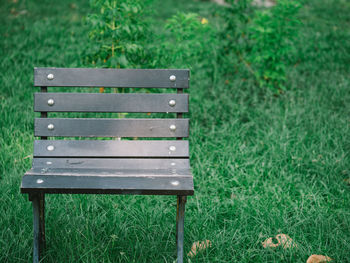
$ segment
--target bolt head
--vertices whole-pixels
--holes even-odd
[[[54,130],[54,125],[52,124],[50,124],[47,126],[48,130]]]
[[[176,149],[176,147],[174,146],[170,146],[169,149],[171,151],[175,151]]]
[[[49,99],[47,103],[48,103],[49,106],[53,106],[55,102],[54,101],[53,99]]]
[[[178,186],[179,185],[179,181],[173,181],[170,183],[174,186]]]
[[[51,73],[47,75],[47,79],[49,80],[53,80],[54,79],[54,75]]]
[[[176,125],[172,124],[173,125],[169,125],[171,126],[169,127],[171,131],[175,131],[176,129]]]
[[[176,76],[175,75],[171,75],[169,79],[170,79],[170,81],[174,82],[176,80]]]
[[[37,179],[36,183],[37,182],[39,184],[43,183],[44,181],[41,179]]]
[[[49,151],[53,151],[54,150],[54,146],[53,145],[49,145],[48,147],[47,145],[47,150]]]
[[[170,100],[169,103],[170,106],[173,107],[176,105],[176,101],[174,100]]]

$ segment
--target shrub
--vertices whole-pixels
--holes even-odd
[[[221,10],[216,14],[223,18],[222,25],[220,29],[220,54],[218,63],[221,65],[222,73],[226,75],[230,75],[235,72],[239,70],[243,70],[245,68],[238,69],[239,65],[242,61],[242,57],[246,50],[247,50],[248,44],[246,36],[247,34],[247,25],[251,19],[251,8],[252,10],[251,1],[253,0],[226,0],[227,6]]]
[[[212,63],[215,63],[216,45],[216,39],[215,32],[211,27],[208,20],[205,18],[200,18],[196,13],[178,13],[169,19],[165,26],[168,36],[161,40],[161,48],[158,47],[157,64],[164,67],[187,68],[191,69],[200,67],[205,68],[212,68]]]
[[[279,93],[287,88],[285,87],[286,79],[286,65],[295,51],[293,44],[293,40],[297,37],[299,21],[297,16],[300,5],[297,1],[291,0],[278,0],[276,6],[270,9],[257,11],[254,19],[249,27],[250,35],[249,37],[252,41],[252,47],[249,55],[247,59],[252,64],[251,66],[258,82],[261,87],[266,87],[277,93]]]
[[[221,33],[224,53],[228,54],[232,52],[240,51],[241,48],[239,44],[240,44],[246,33],[246,24],[250,21],[251,5],[252,0],[230,0],[226,1],[228,5],[227,8],[224,8],[221,14],[225,21],[223,29]]]
[[[86,61],[100,67],[122,68],[129,67],[140,67],[147,59],[147,53],[145,50],[145,42],[147,34],[145,19],[143,19],[146,8],[146,6],[150,1],[136,0],[91,0],[91,7],[95,12],[87,16],[87,21],[91,29],[89,34],[91,41],[86,52]]]

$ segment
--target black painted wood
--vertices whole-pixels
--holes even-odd
[[[137,169],[133,168],[127,169],[112,168],[114,169],[98,168],[79,168],[73,167],[75,168],[33,168],[25,173],[25,175],[50,175],[73,176],[97,176],[108,177],[112,176],[135,177],[175,177],[173,178],[182,177],[186,177],[191,176],[190,169],[177,169],[173,168],[163,169],[155,169],[150,167],[143,169]]]
[[[165,159],[145,158],[108,158],[33,158],[33,169],[46,169],[63,168],[61,169],[69,168],[98,169],[151,169],[155,170],[170,169],[190,169],[189,158],[183,159],[178,158],[176,159]]]
[[[127,94],[105,93],[35,93],[34,98],[34,111],[41,112],[43,111],[48,112],[138,112],[142,113],[155,112],[188,112],[188,94],[154,94],[132,93]],[[48,105],[48,100],[53,98],[54,102],[53,106]],[[169,106],[169,100],[175,100],[175,106]]]
[[[176,233],[177,253],[177,262],[179,263],[183,263],[184,250],[183,246],[184,240],[184,223],[185,209],[185,205],[188,197],[179,195],[177,198],[177,206],[176,225]]]
[[[106,87],[117,87],[150,88],[188,88],[189,84],[189,70],[175,69],[107,69],[85,68],[34,68],[34,86],[62,86],[97,87],[101,86]],[[176,76],[176,80],[171,82],[170,78],[172,75]],[[48,79],[48,74],[53,74],[53,79]]]
[[[148,177],[134,177],[112,176],[75,176],[53,175],[25,175],[22,180],[21,191],[23,193],[41,192],[46,193],[66,193],[79,194],[83,193],[104,194],[140,194],[145,195],[149,194],[166,195],[193,195],[193,181],[192,177],[180,177],[176,178],[172,177],[156,177],[152,176]]]
[[[40,140],[34,140],[34,157],[142,157],[148,157],[152,158],[163,157],[169,158],[178,157],[188,157],[189,155],[188,141],[186,140],[177,141],[165,140],[120,140],[50,140],[46,141]]]
[[[40,112],[41,118],[47,118],[48,114],[47,112],[43,111]],[[40,88],[40,89],[42,93],[43,94],[47,92],[47,87],[43,86],[41,87]],[[46,136],[42,136],[41,138],[42,140],[46,140],[47,138]]]
[[[87,118],[35,118],[35,136],[48,136],[53,137],[57,136],[70,137],[152,137],[188,137],[189,129],[188,119],[125,119]],[[169,128],[174,125],[177,129],[173,130]],[[49,129],[49,125],[53,125],[53,129]]]
[[[188,119],[182,119],[184,112],[188,112],[188,94],[183,94],[183,89],[189,87],[189,70],[147,70],[101,69],[34,68],[34,84],[41,87],[41,93],[35,94],[35,111],[41,112],[41,118],[35,119],[35,134],[44,140],[34,141],[34,151],[33,168],[26,173],[22,180],[21,193],[29,193],[29,199],[33,201],[34,223],[34,263],[40,260],[40,242],[44,241],[44,193],[138,194],[178,195],[177,227],[178,262],[183,262],[184,219],[186,196],[194,194],[193,179],[190,169],[188,142],[182,138],[188,136]],[[48,112],[170,112],[177,113],[177,119],[77,119],[47,118]],[[47,86],[56,87],[110,87],[133,88],[177,88],[177,94],[147,94],[47,93]],[[45,140],[50,136],[84,137],[175,137],[177,140],[146,140],[142,141],[130,140]],[[169,105],[169,100],[175,100],[175,105]],[[171,132],[170,125],[175,125],[176,129]],[[55,102],[48,106],[50,99]]]

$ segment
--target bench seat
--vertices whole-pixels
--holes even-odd
[[[194,190],[193,185],[193,178],[190,169],[123,169],[79,168],[39,168],[33,168],[26,173],[22,180],[21,189],[21,193],[35,193],[39,192],[46,193],[63,193],[80,194],[84,193],[97,194],[134,194],[145,195],[149,194],[168,195],[193,195]]]

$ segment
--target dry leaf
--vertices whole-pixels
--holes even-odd
[[[206,249],[212,245],[210,240],[206,240],[204,241],[198,241],[194,242],[191,248],[191,250],[188,254],[188,256],[193,257],[197,255],[200,252]]]
[[[287,235],[285,234],[278,234],[276,237],[276,238],[282,246],[284,249],[289,248],[293,248],[297,247],[297,244],[293,241],[294,240]]]
[[[274,248],[279,246],[281,244],[277,243],[273,243],[273,238],[271,237],[267,239],[263,242],[262,243],[263,247],[266,248]]]
[[[346,178],[348,179],[344,179],[344,181],[346,184],[350,185],[350,178]]]
[[[104,87],[100,87],[99,89],[99,93],[104,93]]]
[[[311,255],[308,259],[306,263],[324,263],[332,261],[333,259],[327,256],[319,255]]]
[[[285,234],[277,234],[275,238],[277,239],[278,243],[274,243],[272,238],[271,237],[265,240],[262,244],[264,248],[273,248],[281,246],[285,249],[293,248],[297,247],[297,245],[293,240],[292,238]]]

